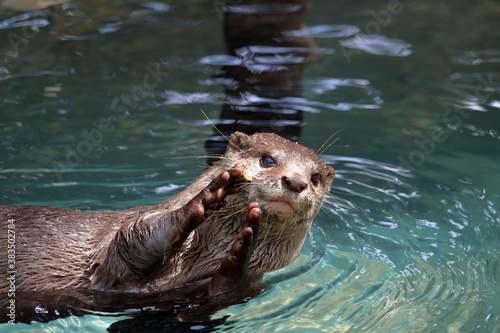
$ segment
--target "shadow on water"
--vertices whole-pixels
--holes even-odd
[[[114,333],[140,332],[141,331],[165,333],[200,332],[213,332],[221,325],[225,324],[226,318],[212,320],[191,322],[177,322],[173,321],[161,313],[146,313],[137,318],[120,321],[112,324],[108,329],[109,332]]]

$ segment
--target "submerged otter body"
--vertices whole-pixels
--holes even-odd
[[[193,181],[191,185],[179,194],[157,205],[133,208],[121,211],[85,211],[33,206],[0,206],[1,221],[11,221],[15,226],[15,292],[17,321],[43,320],[43,311],[50,318],[78,312],[76,308],[104,311],[115,311],[129,307],[145,306],[150,303],[203,302],[223,302],[226,295],[237,295],[243,299],[253,292],[263,273],[284,267],[296,257],[300,250],[313,220],[320,208],[334,178],[334,170],[325,164],[309,149],[273,134],[260,133],[249,136],[238,132],[231,136],[227,151],[217,163]],[[10,300],[8,274],[8,261],[2,260],[0,264],[0,296],[2,321],[8,320],[5,310]],[[7,231],[0,234],[2,256],[8,258]],[[30,311],[38,306],[38,311]]]

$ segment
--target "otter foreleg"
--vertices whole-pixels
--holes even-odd
[[[237,236],[231,248],[223,258],[220,266],[218,270],[211,280],[208,287],[208,292],[210,296],[215,296],[225,298],[225,296],[232,297],[232,293],[245,294],[245,291],[251,288],[251,282],[256,279],[260,280],[261,276],[248,276],[248,267],[258,235],[260,217],[262,212],[258,203],[254,202],[248,206],[247,219],[247,224],[240,232]]]
[[[233,168],[223,172],[217,176],[203,189],[184,206],[174,211],[152,211],[144,213],[135,220],[125,222],[116,233],[108,246],[103,248],[96,256],[92,266],[95,270],[90,277],[92,285],[108,288],[112,286],[119,288],[123,282],[130,285],[152,273],[158,265],[163,264],[187,238],[191,232],[216,210],[225,204],[225,197],[230,194],[237,193],[239,189],[233,185],[242,180],[244,167],[240,164],[236,164]]]
[[[171,213],[176,221],[176,239],[169,244],[169,248],[174,248],[186,240],[190,233],[212,214],[216,210],[224,206],[225,202],[224,199],[227,195],[237,193],[240,189],[234,186],[235,183],[242,180],[244,170],[242,164],[237,164],[227,171],[223,172],[210,182],[205,188],[183,207]]]

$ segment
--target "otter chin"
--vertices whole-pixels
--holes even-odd
[[[0,206],[0,217],[6,221],[14,221],[16,236],[16,321],[44,321],[72,314],[78,315],[91,311],[118,311],[148,307],[167,308],[200,304],[212,308],[234,304],[262,292],[261,278],[264,273],[284,267],[298,255],[313,221],[320,209],[334,179],[334,170],[309,149],[272,133],[259,133],[250,135],[237,132],[230,136],[227,152],[217,162],[198,177],[184,191],[156,205],[137,207],[120,211],[85,211],[36,206]],[[6,274],[10,270],[7,261],[0,261],[0,304],[9,303],[9,285]],[[7,232],[0,233],[2,255],[6,258],[8,254]],[[1,318],[8,318],[2,305]]]
[[[267,202],[267,207],[271,210],[275,211],[276,213],[280,213],[291,216],[295,214],[296,210],[290,201],[286,200],[279,199],[275,199]]]

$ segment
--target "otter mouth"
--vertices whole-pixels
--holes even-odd
[[[273,200],[269,200],[267,204],[268,207],[273,211],[277,213],[279,213],[287,215],[292,215],[296,213],[296,209],[290,201],[281,199],[275,199]]]

